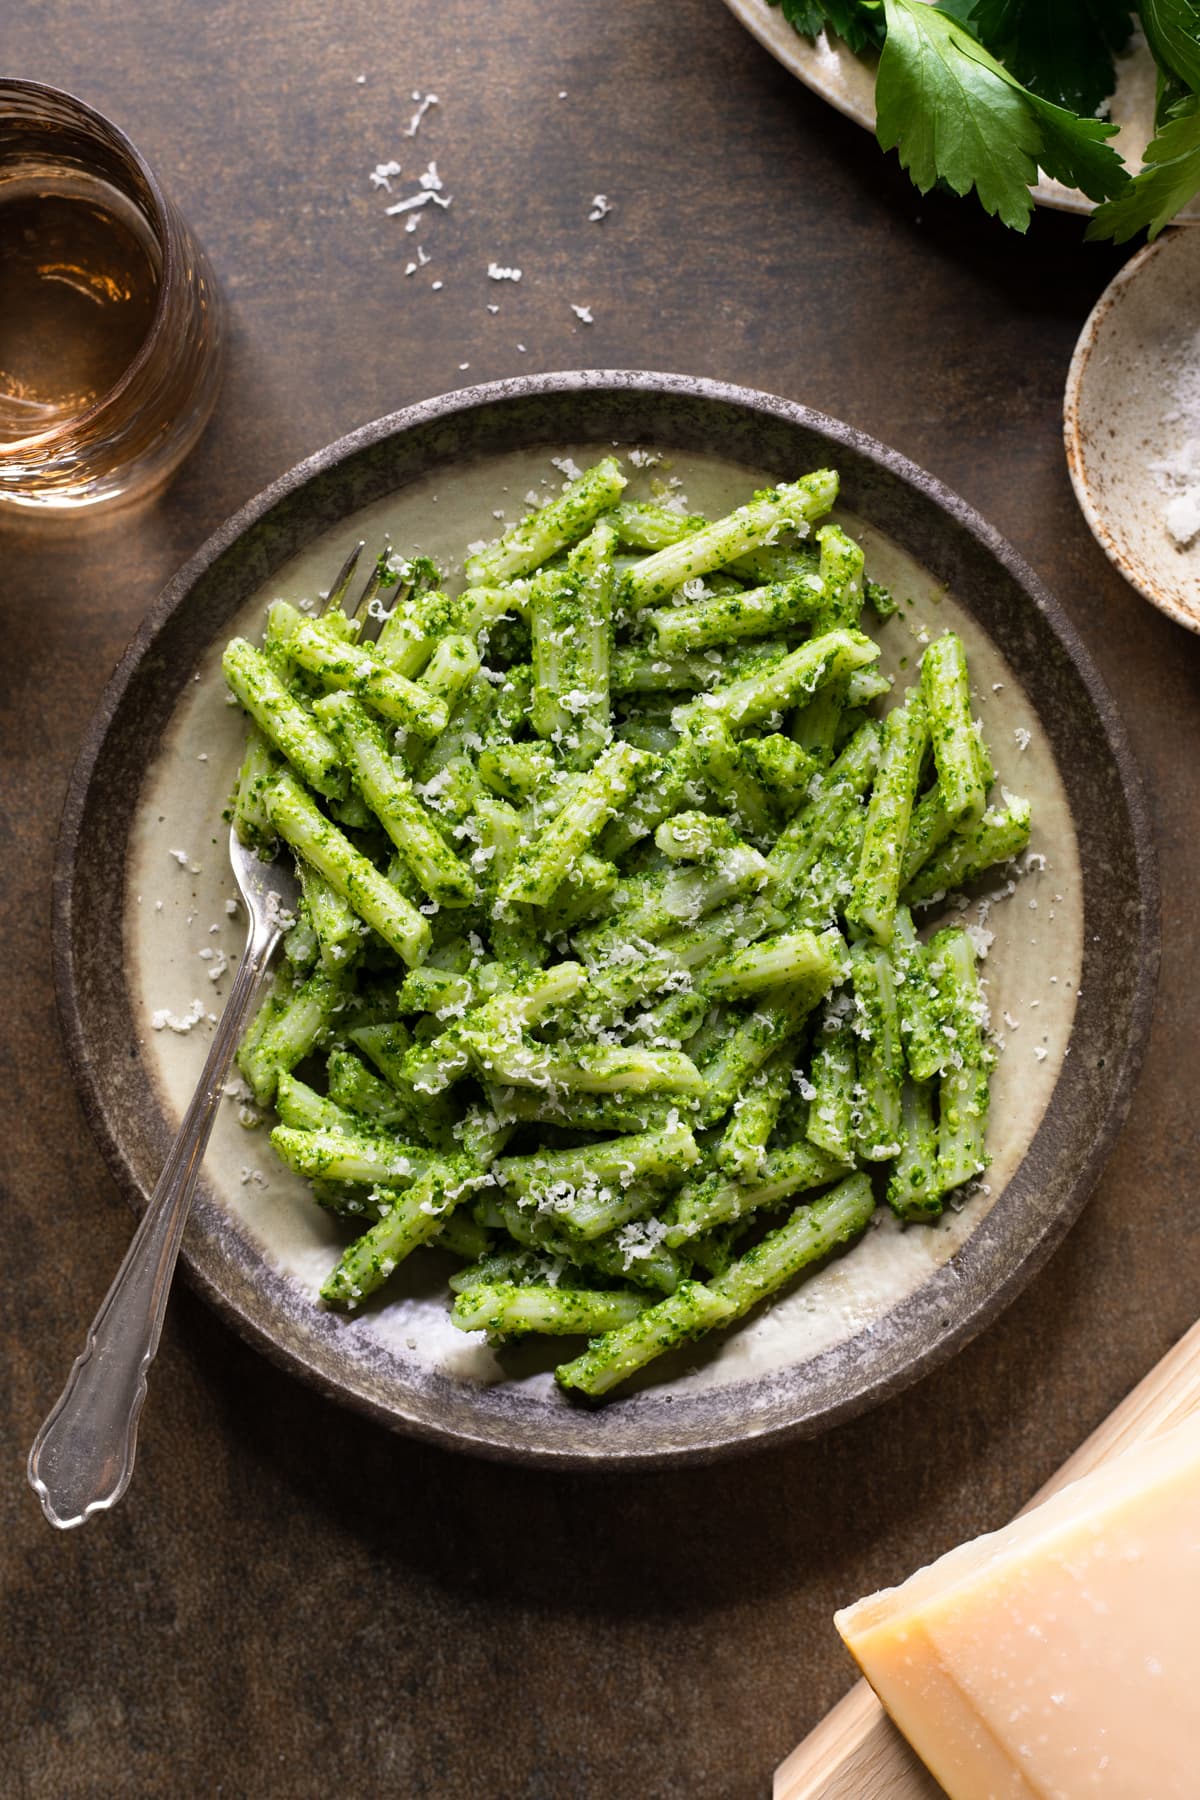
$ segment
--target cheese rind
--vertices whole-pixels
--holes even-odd
[[[887,1710],[953,1800],[1193,1800],[1200,1791],[1200,1415],[1079,1481],[1001,1531],[954,1550],[898,1588],[873,1596],[837,1614],[834,1622]]]

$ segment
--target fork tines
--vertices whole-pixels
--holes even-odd
[[[349,552],[328,592],[322,607],[322,613],[328,613],[337,609],[340,605],[349,587],[362,552],[365,547],[365,541],[360,540],[356,546]]]

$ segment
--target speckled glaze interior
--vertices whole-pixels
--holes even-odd
[[[812,41],[796,31],[786,17],[784,8],[767,0],[724,0],[732,13],[789,72],[838,110],[868,130],[875,130],[875,59],[857,55],[836,35],[823,31]],[[1139,39],[1117,62],[1117,84],[1111,107],[1111,120],[1119,127],[1112,144],[1135,172],[1140,167],[1144,151],[1153,133],[1156,90],[1155,66],[1145,43]],[[1043,175],[1031,191],[1037,203],[1058,210],[1088,215],[1094,204],[1083,193]],[[1200,221],[1200,204],[1192,201],[1182,210],[1181,219]]]
[[[1064,397],[1064,438],[1071,480],[1088,525],[1112,562],[1143,596],[1189,630],[1200,632],[1200,537],[1185,549],[1174,543],[1163,522],[1167,496],[1151,465],[1172,458],[1196,429],[1177,417],[1172,387],[1179,368],[1195,364],[1200,286],[1200,232],[1172,230],[1132,258],[1103,293],[1086,322],[1072,358]]]
[[[423,1325],[445,1319],[441,1275],[419,1273],[378,1311],[347,1323],[312,1304],[330,1226],[228,1116],[220,1122],[183,1249],[188,1274],[230,1321],[284,1365],[390,1425],[486,1454],[561,1464],[631,1465],[713,1457],[792,1433],[810,1433],[884,1398],[934,1366],[999,1311],[1052,1249],[1081,1207],[1129,1099],[1149,1012],[1156,963],[1157,906],[1144,805],[1111,704],[1064,619],[1011,550],[965,505],[903,459],[842,425],[779,399],[682,377],[622,372],[547,376],[461,392],[377,422],[303,464],[232,520],[164,592],[117,672],[89,734],[68,795],[55,880],[55,953],[64,1032],[90,1118],[117,1178],[139,1207],[152,1186],[204,1046],[149,1029],[149,1006],[184,1007],[208,983],[195,943],[235,951],[221,936],[228,877],[202,823],[220,810],[236,754],[236,717],[221,704],[213,670],[220,644],[274,593],[303,588],[349,538],[434,517],[423,546],[434,549],[494,530],[490,512],[466,526],[501,475],[516,486],[553,454],[618,443],[666,450],[697,497],[711,502],[750,479],[832,462],[841,471],[846,515],[863,529],[881,573],[900,573],[914,595],[907,632],[955,621],[967,634],[991,735],[1018,741],[998,756],[1004,775],[1033,791],[1054,848],[1048,867],[996,914],[993,1007],[1018,1008],[1022,1062],[1006,1050],[999,1079],[1008,1092],[990,1188],[925,1242],[887,1226],[767,1314],[741,1350],[693,1352],[650,1383],[598,1409],[579,1408],[551,1387],[546,1360],[457,1347]],[[1027,986],[1038,966],[1063,973],[1057,991]],[[899,668],[911,646],[895,635],[885,652]],[[169,857],[181,833],[196,872]]]

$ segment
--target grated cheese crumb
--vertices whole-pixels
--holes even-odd
[[[155,1031],[169,1030],[180,1035],[186,1035],[205,1017],[204,1003],[198,998],[193,998],[187,1011],[182,1014],[173,1014],[167,1008],[156,1010],[152,1015],[151,1023]]]
[[[264,908],[268,922],[278,931],[287,931],[295,923],[295,916],[283,903],[275,892],[267,891],[264,896]]]
[[[977,955],[981,960],[987,957],[990,948],[995,939],[995,933],[986,928],[982,924],[968,923],[964,928],[974,947]]]
[[[421,191],[392,204],[385,209],[385,215],[390,217],[412,212],[414,209],[422,207],[434,200],[436,196],[426,188]]]
[[[411,98],[419,103],[408,127],[404,130],[403,135],[409,138],[415,137],[426,114],[430,108],[439,104],[438,96],[432,93],[423,95],[418,91],[413,91]]]
[[[616,1233],[616,1242],[622,1255],[624,1268],[628,1270],[636,1260],[650,1256],[666,1236],[668,1226],[654,1217],[643,1221],[635,1221],[624,1226]]]

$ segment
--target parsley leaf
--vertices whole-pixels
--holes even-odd
[[[1146,149],[1144,168],[1117,197],[1097,208],[1086,229],[1087,240],[1111,238],[1120,245],[1145,227],[1151,241],[1186,203],[1200,191],[1200,101],[1193,95],[1160,130]]]
[[[821,0],[773,0],[774,4],[780,5],[783,16],[800,34],[814,39],[826,24],[826,9]]]
[[[969,30],[973,30],[972,15],[979,0],[936,0],[940,11],[952,18]]]
[[[1155,61],[1165,75],[1174,75],[1194,92],[1200,92],[1200,0],[1142,0],[1140,11],[1144,30]]]
[[[1085,116],[1094,116],[1115,87],[1114,58],[1128,43],[1133,27],[1130,7],[1125,0],[1002,0],[974,0],[968,22],[981,44],[1004,63],[1010,74],[1041,98]]]
[[[1018,230],[1026,229],[1033,205],[1028,186],[1035,180],[1040,133],[1017,93],[990,75],[964,50],[965,35],[955,23],[923,3],[911,8],[899,0],[885,0],[888,30],[876,84],[877,138],[883,150],[897,148],[901,164],[923,194],[941,178],[960,196],[975,187],[984,209]]]
[[[884,36],[884,26],[881,8],[870,0],[770,0],[770,4],[781,4],[783,15],[803,36],[815,37],[826,24],[857,54],[866,49],[880,50]]]
[[[876,86],[877,134],[882,149],[897,148],[901,162],[923,193],[941,178],[960,196],[975,189],[985,210],[1015,229],[1025,230],[1034,206],[1029,190],[1040,163],[1047,173],[1101,200],[1117,193],[1129,179],[1120,158],[1105,141],[1116,127],[1077,116],[1026,90],[954,17],[922,0],[884,0],[887,30]]]
[[[1106,141],[1118,129],[1114,125],[1094,119],[1084,119],[1037,96],[1027,95],[1040,123],[1042,132],[1041,166],[1048,175],[1068,186],[1080,189],[1090,198],[1097,201],[1107,200],[1121,192],[1129,183],[1129,173],[1121,157]]]
[[[1156,102],[1154,124],[1157,133],[1190,97],[1190,91],[1178,77],[1160,67],[1157,74]]]

